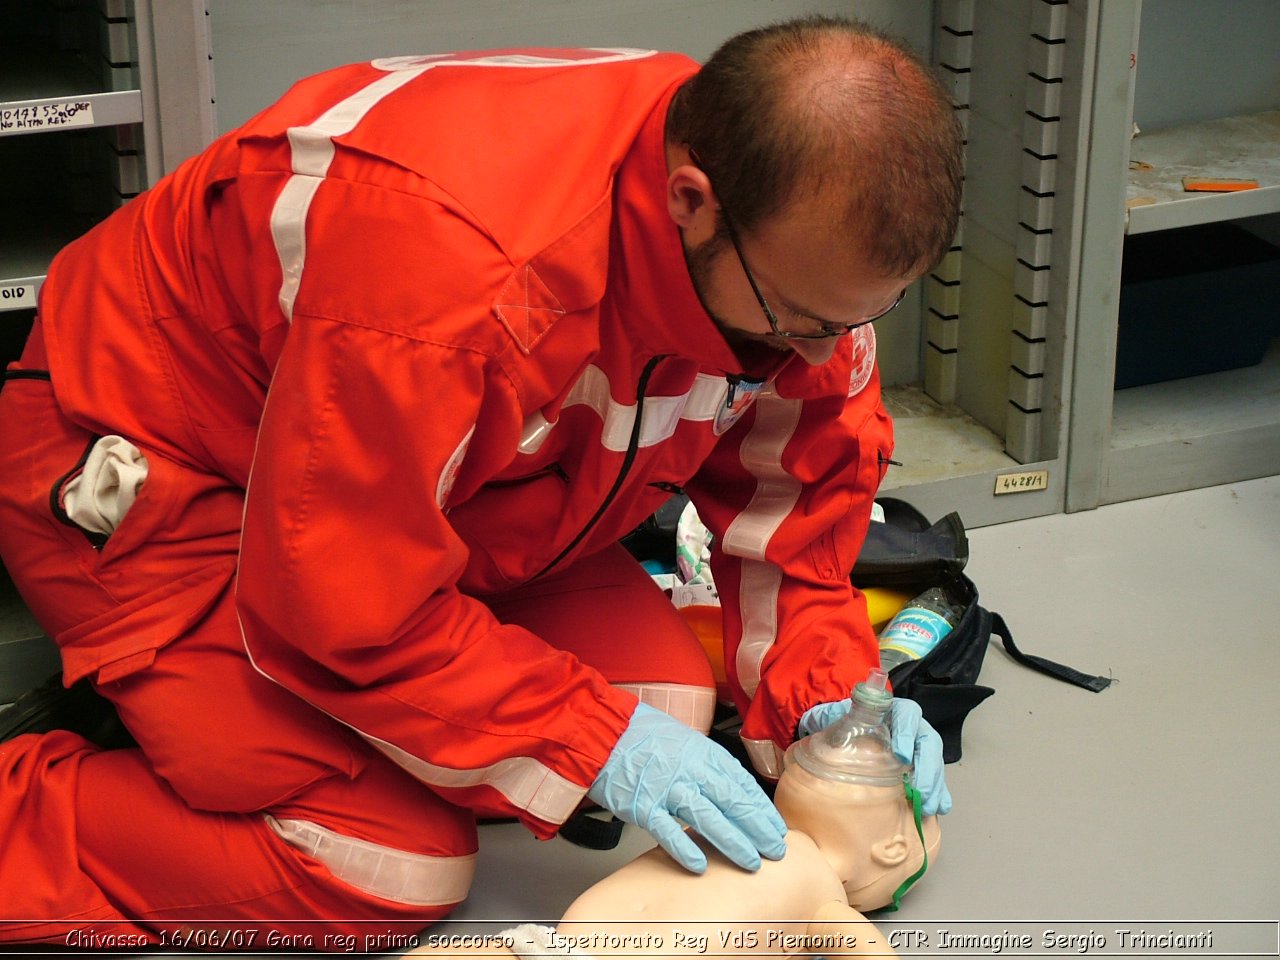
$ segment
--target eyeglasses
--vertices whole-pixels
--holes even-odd
[[[890,306],[875,316],[850,324],[833,325],[819,320],[812,321],[821,327],[818,333],[799,333],[782,329],[772,309],[763,295],[744,257],[736,230],[722,204],[720,211],[727,232],[746,277],[774,335],[784,339],[817,340],[843,336],[855,329],[880,319],[896,308],[902,301],[905,296],[906,288],[901,291]]]

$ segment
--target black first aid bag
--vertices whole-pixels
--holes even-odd
[[[961,518],[954,511],[932,524],[910,504],[890,497],[877,500],[884,513],[884,522],[873,521],[850,578],[857,588],[888,587],[914,595],[939,585],[964,610],[954,628],[923,658],[900,663],[888,673],[894,695],[915,700],[943,741],[945,763],[960,760],[962,725],[972,710],[996,692],[992,687],[977,684],[991,636],[999,636],[1005,649],[1016,662],[1056,678],[1096,692],[1106,688],[1112,680],[1091,675],[1019,650],[1003,617],[980,606],[976,585],[963,572],[969,557],[968,541]]]

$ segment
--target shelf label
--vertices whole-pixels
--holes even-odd
[[[60,100],[28,102],[18,104],[0,105],[0,133],[17,131],[30,132],[94,125],[92,102],[86,99]]]
[[[27,308],[33,308],[37,306],[37,297],[38,283],[29,280],[18,282],[0,282],[0,311]]]
[[[1049,470],[1038,470],[1004,474],[995,477],[994,495],[1014,494],[1044,490],[1048,487]]]

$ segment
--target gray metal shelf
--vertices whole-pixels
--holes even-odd
[[[141,90],[115,88],[136,82],[136,71],[120,65],[121,60],[137,57],[129,33],[128,4],[118,0],[101,7],[23,8],[15,35],[0,44],[0,137],[6,140],[3,171],[11,193],[0,228],[0,313],[32,308],[49,263],[58,250],[115,208],[108,188],[122,177],[105,168],[95,174],[103,186],[100,197],[94,185],[79,178],[64,189],[50,183],[49,152],[16,153],[21,146],[11,138],[43,138],[75,131],[141,124],[145,115]],[[74,33],[77,49],[60,49],[43,18],[79,17]],[[136,160],[128,172],[136,181],[138,173]],[[101,49],[92,47],[95,26]]]
[[[0,136],[14,136],[40,134],[84,127],[115,126],[142,122],[142,96],[139,90],[95,93],[76,93],[67,95],[19,100],[0,100]]]
[[[1131,166],[1127,191],[1127,234],[1135,234],[1280,212],[1280,110],[1172,127],[1135,136],[1130,147]],[[1251,179],[1258,181],[1258,188],[1222,193],[1188,192],[1183,189],[1182,177]]]

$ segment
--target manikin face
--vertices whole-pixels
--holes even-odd
[[[936,816],[923,820],[924,846],[915,827],[912,808],[900,787],[870,786],[822,778],[792,763],[786,768],[778,784],[774,799],[788,826],[811,836],[842,882],[851,907],[864,912],[890,904],[897,887],[920,868],[926,848],[931,867],[940,845],[940,830]]]
[[[814,203],[788,211],[749,233],[737,232],[738,250],[734,246],[720,210],[712,221],[707,207],[700,223],[684,231],[686,259],[693,284],[705,308],[735,347],[748,343],[799,354],[806,362],[816,365],[828,361],[838,347],[841,338],[808,339],[788,338],[776,335],[750,281],[752,277],[782,333],[813,334],[878,317],[892,308],[915,277],[885,276],[855,256],[833,246],[823,211]]]

